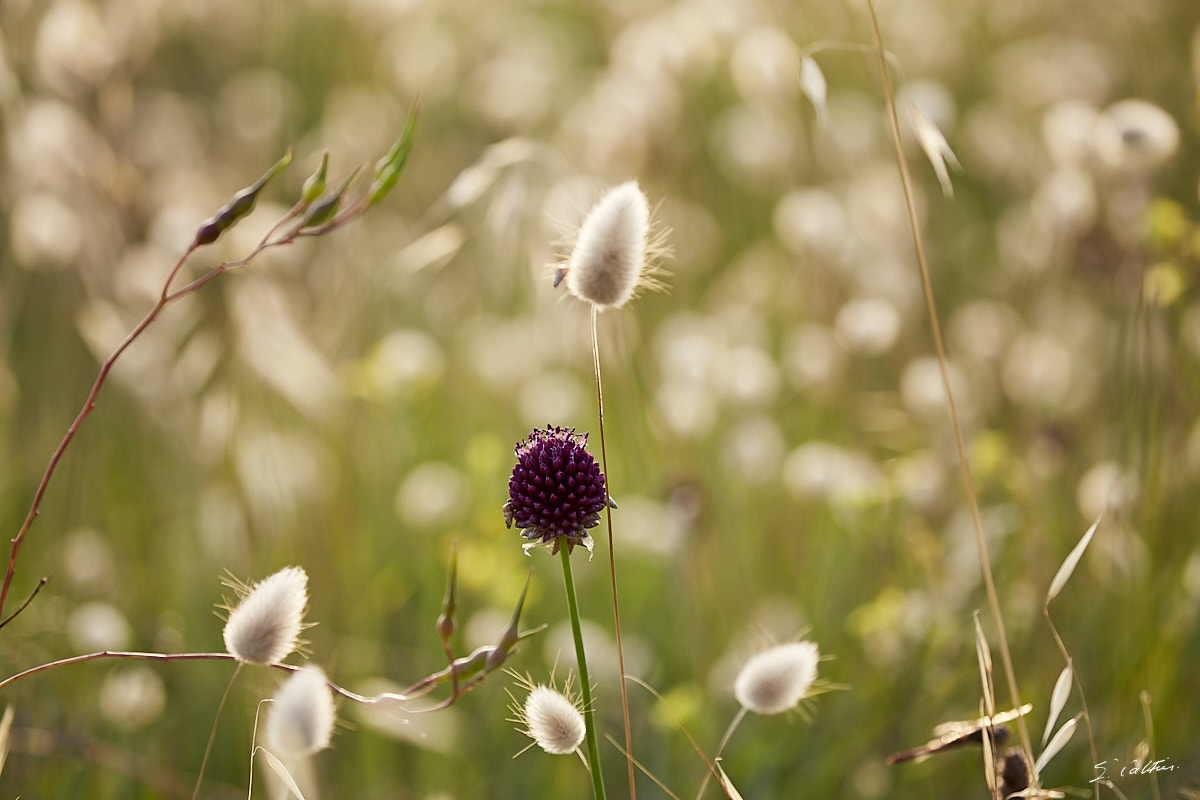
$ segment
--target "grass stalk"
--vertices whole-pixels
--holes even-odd
[[[240,673],[243,662],[238,662],[221,698],[200,767],[194,791],[192,796],[192,800],[199,798],[207,765],[209,761],[216,734],[222,714],[232,687],[237,677]]]
[[[562,559],[564,582],[577,659],[588,753],[589,769],[592,778],[595,800],[606,800],[606,796],[599,756],[595,722],[595,712],[591,694],[591,687],[582,635],[578,605],[570,561],[570,547],[565,536],[560,536],[558,543]]]
[[[969,508],[986,593],[993,623],[997,631],[1000,656],[1013,705],[1019,708],[1022,704],[983,532],[981,518],[966,451],[965,440],[950,382],[944,345],[924,246],[917,217],[911,177],[903,151],[897,110],[875,8],[875,0],[866,0],[882,86],[890,127],[890,132],[903,189],[904,198],[932,336],[949,412],[953,437],[965,493]],[[1031,765],[1035,764],[1028,728],[1023,717],[1018,717],[1017,725],[1022,745]],[[1035,767],[1033,778],[1035,785],[1039,782]]]
[[[628,692],[625,682],[625,669],[615,561],[615,543],[613,534],[612,509],[609,474],[606,455],[605,424],[601,370],[597,328],[598,310],[592,305],[591,314],[591,337],[599,422],[598,426],[601,468],[605,476],[605,516],[609,547],[610,580],[613,606],[614,626],[619,671],[621,676],[620,691],[630,791],[630,800],[636,800],[635,773],[635,762],[633,755],[630,717],[628,703]]]

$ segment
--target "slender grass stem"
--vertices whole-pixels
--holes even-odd
[[[606,800],[606,796],[599,757],[598,745],[594,717],[595,713],[591,695],[591,688],[579,616],[578,605],[570,562],[569,547],[566,536],[560,536],[558,542],[562,559],[565,590],[567,598],[577,659],[588,753],[589,769],[592,778],[595,800]]]
[[[926,308],[949,412],[954,442],[971,517],[984,585],[993,622],[997,630],[1001,660],[1013,704],[1018,708],[1022,705],[983,532],[979,509],[966,451],[965,440],[950,383],[945,351],[925,250],[919,228],[911,179],[902,148],[899,121],[876,13],[874,0],[866,0],[894,149],[900,175],[914,248],[920,274]],[[1028,728],[1023,717],[1018,717],[1017,725],[1023,747],[1029,757],[1030,764],[1035,764]],[[1034,783],[1039,780],[1034,766]]]
[[[713,765],[719,761],[724,749],[734,733],[746,716],[748,710],[742,706],[728,725],[719,743],[712,760]],[[713,773],[706,773],[697,793],[696,800],[701,800],[704,792]]]
[[[636,800],[635,771],[635,761],[633,757],[631,727],[628,702],[628,691],[624,681],[625,669],[615,561],[615,543],[613,534],[612,511],[609,476],[606,455],[605,425],[601,369],[597,329],[598,310],[593,306],[591,312],[591,337],[598,409],[601,468],[605,476],[605,516],[608,534],[610,577],[613,606],[614,625],[619,671],[621,675],[620,690],[630,791],[630,800]]]
[[[200,767],[192,800],[197,800],[200,794],[204,776],[209,760],[222,713],[235,680],[240,673],[243,662],[238,662],[221,698]]]
[[[1048,602],[1043,607],[1043,613],[1060,652],[1067,664],[1072,667],[1073,680],[1079,695],[1084,724],[1088,736],[1091,758],[1093,764],[1099,763],[1098,752],[1083,685],[1078,673],[1073,667],[1073,660],[1050,616]],[[1095,800],[1099,800],[1099,782],[1093,784],[1093,791]],[[1155,800],[1159,799],[1155,790]]]

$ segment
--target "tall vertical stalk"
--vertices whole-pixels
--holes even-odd
[[[1018,708],[1022,705],[986,546],[977,500],[966,452],[965,441],[950,383],[944,346],[923,241],[920,234],[911,179],[903,152],[897,111],[875,9],[875,0],[867,0],[867,4],[892,140],[901,180],[914,249],[920,273],[923,293],[941,377],[949,411],[953,436],[965,493],[969,508],[990,612],[997,631],[1002,664],[1013,704]],[[1021,742],[1031,765],[1035,765],[1028,728],[1022,715],[1017,721]],[[1032,767],[1035,786],[1038,781],[1036,767]]]
[[[595,800],[606,800],[598,749],[598,743],[594,719],[595,713],[591,695],[591,687],[582,635],[576,594],[570,562],[570,548],[566,536],[560,536],[558,542],[562,559],[564,582],[577,659],[588,753],[588,761],[593,784]]]
[[[606,507],[605,511],[609,548],[610,576],[616,644],[620,677],[619,681],[630,791],[630,800],[636,800],[635,775],[627,688],[625,682],[625,670],[615,562],[615,546],[611,513],[612,507],[606,451],[603,397],[597,326],[598,311],[594,305],[591,312],[591,336],[598,409],[601,468],[605,476]]]

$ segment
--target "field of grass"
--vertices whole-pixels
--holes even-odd
[[[327,150],[331,187],[365,161],[357,197],[420,99],[414,149],[387,199],[340,229],[274,249],[169,305],[119,359],[59,464],[19,554],[4,617],[49,579],[26,609],[0,629],[0,679],[57,659],[104,650],[223,652],[224,577],[254,582],[293,564],[309,574],[305,660],[354,693],[397,690],[447,666],[436,628],[453,552],[457,554],[457,656],[497,640],[531,571],[522,627],[547,629],[523,641],[504,665],[540,684],[574,673],[574,655],[559,563],[504,526],[514,446],[538,426],[575,427],[600,457],[589,307],[551,284],[586,212],[608,187],[637,179],[667,244],[665,287],[598,316],[608,470],[626,668],[666,700],[628,685],[634,756],[678,797],[695,797],[707,770],[683,730],[711,757],[738,706],[731,687],[740,664],[766,645],[803,637],[819,644],[824,691],[790,714],[746,717],[720,762],[744,798],[988,797],[980,747],[887,767],[888,754],[924,743],[937,723],[981,714],[974,612],[993,647],[997,703],[1010,706],[890,133],[866,0],[778,3],[761,0],[443,0],[3,0],[0,9],[0,523],[10,539],[20,530],[48,462],[109,355],[152,307],[200,224],[292,148],[295,162],[261,192],[254,214],[190,257],[176,287],[247,253],[293,202]],[[1200,13],[1194,1],[881,0],[878,10],[953,388],[1008,643],[1036,757],[1063,657],[1042,608],[1061,563],[1098,516],[1095,536],[1051,610],[1086,700],[1095,753],[1081,728],[1043,772],[1043,784],[1092,795],[1102,761],[1115,798],[1196,797],[1200,756]],[[45,671],[0,688],[0,708],[13,707],[0,798],[192,797],[232,663],[101,659]],[[441,712],[365,708],[341,699],[332,745],[301,768],[305,796],[448,800],[590,796],[593,785],[579,759],[530,750],[508,707],[520,684],[499,670]],[[247,664],[222,709],[200,797],[278,796],[265,760],[251,755],[256,711],[285,675]],[[624,745],[605,524],[599,526],[595,557],[573,556],[600,734]],[[914,106],[941,131],[959,161],[946,194],[910,126]],[[630,795],[622,750],[599,742],[609,797]],[[817,64],[827,86],[827,109],[800,83],[801,63]],[[1121,775],[1135,762],[1162,761],[1163,772]],[[638,796],[669,796],[639,772]],[[1082,710],[1076,689],[1058,724]]]

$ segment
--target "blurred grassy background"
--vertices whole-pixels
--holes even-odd
[[[350,689],[406,684],[444,665],[434,630],[451,542],[460,550],[460,653],[492,639],[534,567],[526,623],[551,625],[510,663],[540,681],[568,648],[558,566],[523,554],[500,514],[515,441],[550,421],[596,432],[586,310],[551,290],[547,265],[603,186],[636,177],[672,234],[671,289],[601,319],[612,486],[629,669],[654,684],[710,752],[736,708],[729,687],[736,664],[762,642],[806,631],[830,656],[821,675],[847,688],[818,698],[808,717],[748,719],[729,745],[724,766],[746,798],[985,796],[978,752],[886,769],[886,754],[922,742],[938,721],[975,716],[980,691],[970,614],[985,605],[871,57],[834,49],[815,53],[829,83],[829,127],[821,128],[796,79],[802,47],[870,41],[863,3],[306,0],[6,0],[0,7],[0,102],[5,149],[0,184],[0,520],[15,534],[43,469],[109,351],[146,311],[198,224],[293,145],[298,159],[252,218],[196,259],[191,272],[244,253],[292,199],[326,147],[337,177],[385,152],[415,95],[423,103],[416,150],[396,191],[357,225],[270,255],[167,310],[121,362],[58,472],[20,559],[10,610],[44,573],[52,582],[0,636],[3,674],[91,649],[220,650],[222,571],[253,580],[295,563],[311,575],[311,657]],[[1145,734],[1138,693],[1149,692],[1165,792],[1200,776],[1197,720],[1200,328],[1197,128],[1200,16],[1192,0],[1121,3],[888,1],[879,10],[900,93],[938,123],[965,166],[946,200],[916,147],[910,147],[939,302],[1019,680],[1037,736],[1061,662],[1039,608],[1056,568],[1101,509],[1106,520],[1054,612],[1087,692],[1100,759],[1127,765]],[[18,716],[0,791],[24,797],[189,797],[229,665],[93,663],[39,675],[4,692]],[[506,677],[494,677],[447,712],[399,726],[345,705],[335,747],[315,761],[322,796],[422,798],[586,796],[589,781],[577,762],[530,751],[507,719]],[[237,684],[219,730],[205,795],[234,797],[245,791],[253,713],[278,678],[252,669]],[[633,689],[636,756],[683,797],[693,795],[704,770],[667,712]],[[607,731],[620,738],[605,557],[576,569],[595,640],[598,710]],[[1046,771],[1046,783],[1089,788],[1094,763],[1081,736]],[[624,796],[621,755],[607,747],[610,792]],[[1150,797],[1148,777],[1119,779],[1128,797]]]

